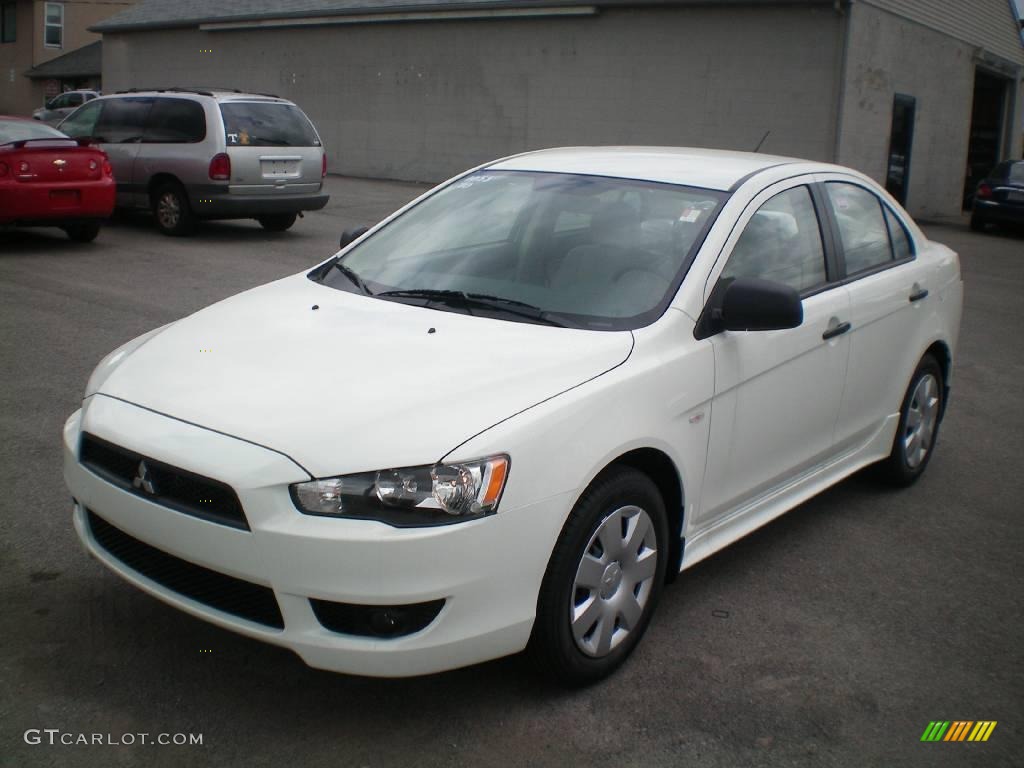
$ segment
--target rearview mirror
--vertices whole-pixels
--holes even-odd
[[[735,331],[763,331],[795,328],[802,324],[803,317],[802,304],[796,289],[782,283],[754,278],[736,278],[726,286],[719,310],[713,311],[713,319],[718,320],[720,329]]]
[[[350,228],[343,231],[340,238],[340,248],[343,249],[368,231],[369,227],[365,226],[359,226],[361,227]]]

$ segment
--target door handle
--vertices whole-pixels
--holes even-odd
[[[926,289],[918,289],[909,296],[909,301],[912,303],[922,300],[929,295],[929,291]]]
[[[822,336],[823,340],[828,340],[846,333],[851,329],[851,324],[848,322],[842,322],[835,326],[830,328],[824,332]]]

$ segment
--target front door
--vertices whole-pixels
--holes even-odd
[[[751,203],[719,260],[726,262],[714,285],[730,278],[755,277],[788,284],[801,293],[804,317],[801,326],[788,330],[752,332],[723,332],[711,337],[715,360],[715,392],[713,400],[705,488],[698,525],[707,528],[726,515],[749,504],[824,461],[832,454],[834,428],[843,390],[849,347],[844,324],[849,321],[850,300],[846,289],[834,281],[819,220],[820,199],[812,195],[809,178],[802,183],[789,181],[768,188]]]

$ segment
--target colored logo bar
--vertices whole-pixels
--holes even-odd
[[[961,742],[965,741],[976,742],[988,741],[998,721],[931,721],[926,728],[920,739],[923,742],[933,742],[942,741]]]

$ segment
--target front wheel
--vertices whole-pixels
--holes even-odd
[[[297,216],[294,212],[289,214],[278,214],[261,216],[257,219],[261,226],[268,231],[279,232],[287,230],[295,223]]]
[[[915,482],[923,473],[934,451],[942,414],[944,393],[944,379],[941,367],[932,355],[926,355],[920,362],[910,382],[901,408],[899,424],[890,455],[879,466],[882,477],[893,485],[908,486]]]
[[[614,672],[626,659],[642,637],[657,604],[665,578],[668,548],[668,525],[664,503],[657,488],[648,476],[632,468],[622,467],[609,470],[592,484],[571,512],[549,562],[538,599],[537,613],[529,648],[531,656],[544,671],[567,685],[581,685],[595,682]]]
[[[98,236],[101,226],[99,221],[84,221],[66,226],[64,230],[68,237],[73,241],[83,243],[92,242]]]

